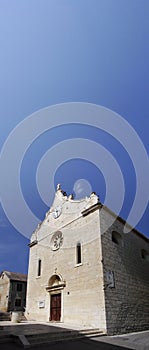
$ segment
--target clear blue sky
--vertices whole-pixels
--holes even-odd
[[[148,127],[149,121],[149,2],[144,0],[26,0],[0,0],[0,112],[1,124],[0,143],[2,147],[10,132],[23,120],[36,111],[45,107],[66,102],[87,102],[103,106],[116,112],[128,121],[140,137],[147,151],[149,147]],[[36,170],[40,159],[51,146],[70,137],[84,137],[100,143],[111,152],[121,168],[125,183],[125,198],[121,216],[127,218],[134,199],[136,187],[134,170],[130,159],[120,144],[111,136],[104,132],[99,133],[96,129],[79,125],[66,125],[54,129],[41,135],[31,146],[26,153],[22,163],[21,174],[21,184],[24,197],[31,210],[42,220],[48,207],[41,199],[36,187]],[[0,270],[27,272],[28,262],[28,239],[15,229],[10,223],[1,206],[0,211]],[[79,159],[72,159],[61,165],[55,175],[54,182],[55,186],[59,181],[68,194],[72,193],[77,180],[84,178],[104,202],[105,194],[105,180],[99,169],[90,162]],[[149,208],[147,208],[136,228],[149,237]],[[15,198],[11,184],[11,172],[5,173],[12,189],[8,197]],[[19,217],[23,219],[23,212],[18,208]],[[50,198],[50,183],[47,191]]]

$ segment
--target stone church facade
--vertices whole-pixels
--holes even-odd
[[[125,222],[106,207],[101,204],[96,194],[92,193],[89,197],[79,200],[74,200],[71,195],[67,196],[58,184],[53,204],[43,221],[32,234],[30,245],[30,253],[28,275],[26,310],[26,319],[47,322],[62,322],[89,328],[96,328],[107,334],[118,334],[133,331],[149,329],[149,239],[133,228],[129,233],[123,233]]]

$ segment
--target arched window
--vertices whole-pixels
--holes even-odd
[[[79,264],[81,263],[81,244],[82,243],[78,242],[76,248],[76,263]]]
[[[41,276],[41,259],[39,259],[38,262],[38,277]]]
[[[116,231],[112,231],[112,240],[115,244],[120,245],[122,240],[122,239],[121,235],[117,232]]]

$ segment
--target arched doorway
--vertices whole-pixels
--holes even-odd
[[[61,313],[62,305],[62,291],[66,284],[65,281],[62,280],[62,277],[56,274],[55,274],[51,276],[48,283],[48,287],[46,287],[46,289],[50,294],[50,315],[49,320],[52,321],[61,321],[61,317],[62,311]]]

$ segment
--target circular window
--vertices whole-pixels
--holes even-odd
[[[61,231],[58,231],[54,233],[51,240],[51,248],[53,251],[57,250],[62,246],[63,242],[63,236]]]

